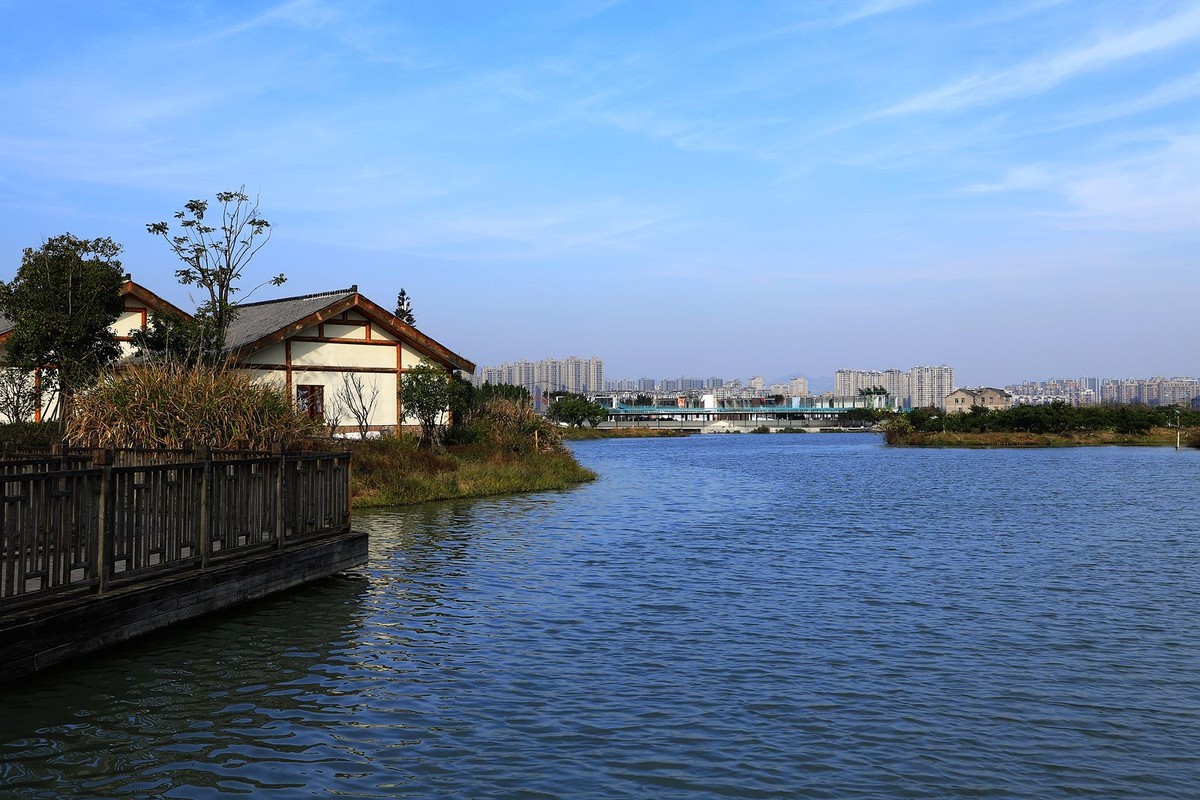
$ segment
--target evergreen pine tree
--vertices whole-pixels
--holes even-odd
[[[398,294],[395,315],[404,323],[411,326],[415,326],[415,317],[412,310],[411,300],[404,289],[400,289]]]

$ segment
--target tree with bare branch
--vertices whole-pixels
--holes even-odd
[[[194,199],[173,215],[178,227],[175,231],[167,221],[147,224],[148,232],[163,239],[185,266],[176,271],[176,277],[184,285],[197,285],[207,292],[208,298],[197,311],[197,318],[209,321],[214,331],[218,349],[223,347],[225,334],[236,311],[234,296],[241,291],[237,285],[246,266],[271,238],[271,223],[259,215],[259,199],[247,196],[244,185],[237,190],[216,193],[216,199],[220,206],[219,222],[206,223],[209,206],[208,200]],[[287,280],[282,273],[256,286],[246,297],[265,285],[279,286]]]
[[[342,373],[342,383],[336,393],[336,401],[339,407],[349,414],[358,429],[360,438],[365,439],[369,433],[371,420],[380,390],[377,384],[373,382],[368,385],[358,373],[347,371]]]
[[[38,387],[33,375],[28,371],[17,368],[0,368],[0,417],[11,423],[25,422],[33,418],[39,400]]]

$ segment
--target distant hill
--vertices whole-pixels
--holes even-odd
[[[794,373],[785,377],[779,378],[770,382],[775,383],[786,383],[795,378],[805,378],[808,382],[810,394],[817,395],[827,392],[832,392],[834,387],[834,380],[833,376],[810,376],[804,373]]]

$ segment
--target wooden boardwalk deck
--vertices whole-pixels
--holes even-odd
[[[94,451],[0,460],[0,680],[7,680],[161,627],[360,565],[366,561],[366,535],[352,532],[349,502],[349,453],[285,453],[278,450],[272,453],[159,451]]]

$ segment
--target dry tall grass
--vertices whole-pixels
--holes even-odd
[[[536,413],[528,401],[503,398],[491,398],[483,403],[473,424],[482,443],[497,449],[516,452],[537,449],[552,451],[562,451],[562,437],[559,427]]]
[[[249,374],[216,366],[163,364],[128,366],[104,375],[97,385],[75,397],[73,413],[67,425],[66,440],[70,445],[96,447],[194,447],[266,449],[277,442],[290,443],[319,434],[321,425],[300,413],[283,387],[255,382]]]
[[[535,449],[532,445],[515,449],[511,444],[497,446],[483,443],[448,447],[439,453],[419,448],[415,436],[400,436],[347,441],[346,445],[353,455],[352,484],[352,503],[355,508],[363,508],[407,505],[437,500],[482,497],[534,491],[562,490],[595,479],[596,474],[580,465],[566,449]]]

